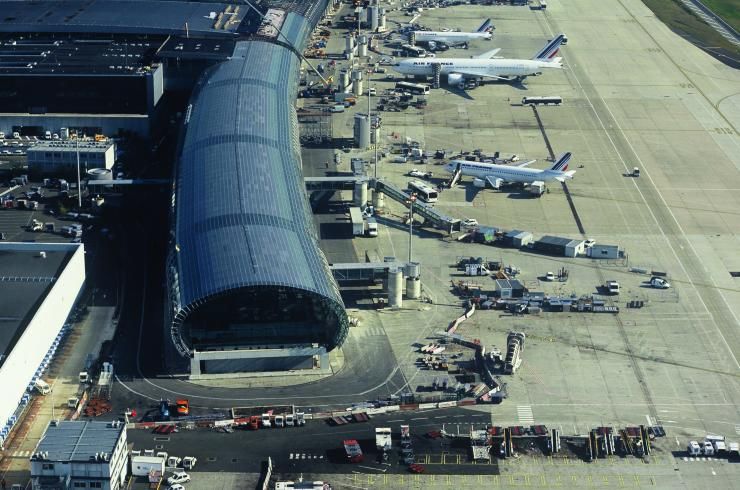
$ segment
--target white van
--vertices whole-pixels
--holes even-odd
[[[45,395],[49,394],[51,391],[51,386],[43,380],[40,379],[35,382],[35,388],[40,394]]]
[[[336,104],[338,105],[334,105],[330,110],[330,112],[335,113],[341,113],[345,111],[345,106],[340,104]]]

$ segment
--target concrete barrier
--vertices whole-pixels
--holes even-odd
[[[235,421],[234,419],[227,419],[223,420],[217,420],[213,422],[213,426],[216,427],[220,427],[224,426],[233,425]]]
[[[420,410],[433,409],[437,408],[438,404],[436,403],[420,403],[418,407]]]
[[[419,405],[417,404],[403,404],[405,405],[400,405],[400,410],[403,411],[419,410]]]
[[[445,408],[458,406],[456,401],[448,401],[446,402],[439,402],[438,405],[439,408]]]
[[[475,399],[465,399],[467,400],[462,400],[457,402],[457,405],[460,406],[465,406],[474,405],[477,403]]]
[[[391,412],[398,411],[400,410],[400,406],[398,405],[390,405],[386,407],[386,412]]]

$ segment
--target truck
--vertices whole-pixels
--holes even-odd
[[[391,450],[392,445],[391,428],[387,427],[379,427],[375,429],[376,439],[376,446],[378,450],[384,453]]]
[[[377,237],[378,235],[378,224],[375,218],[369,217],[366,221],[366,235],[369,237]]]
[[[351,225],[352,225],[352,236],[363,236],[365,229],[365,225],[362,213],[360,207],[350,207],[349,209]]]
[[[131,459],[131,468],[133,476],[149,476],[152,471],[159,472],[160,476],[164,475],[165,469],[165,459],[157,456],[133,456]]]
[[[529,192],[533,195],[537,197],[542,196],[544,193],[546,189],[545,183],[542,181],[533,181],[529,186]]]
[[[614,295],[618,295],[620,291],[620,286],[618,282],[614,280],[608,280],[605,284],[605,288],[609,294]]]
[[[353,463],[359,463],[364,460],[364,456],[360,446],[357,440],[353,439],[348,439],[343,441],[343,445],[348,462]]]

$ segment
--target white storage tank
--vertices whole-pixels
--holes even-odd
[[[354,140],[358,148],[363,149],[367,149],[370,145],[370,120],[368,116],[364,114],[356,114],[354,120]],[[361,80],[356,80],[355,83],[361,83]]]
[[[388,306],[392,308],[397,308],[402,306],[403,282],[403,272],[400,270],[395,268],[388,271]]]

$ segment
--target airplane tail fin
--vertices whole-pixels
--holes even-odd
[[[550,169],[550,170],[555,171],[566,172],[568,167],[569,162],[572,156],[571,152],[566,152],[558,158]]]
[[[474,32],[480,33],[487,32],[491,30],[493,30],[494,27],[493,27],[491,19],[489,18]]]
[[[532,59],[540,61],[552,61],[558,53],[560,46],[565,38],[565,34],[560,34],[548,42],[548,44],[537,53]]]

